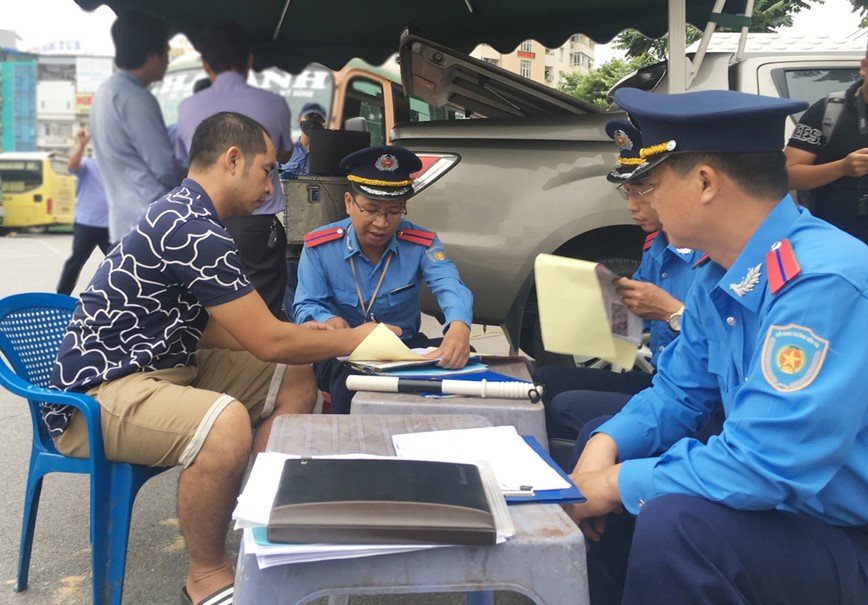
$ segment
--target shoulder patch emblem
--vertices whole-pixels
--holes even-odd
[[[339,239],[344,235],[345,231],[342,227],[334,227],[309,233],[304,236],[305,247],[310,248],[314,247],[323,243]]]
[[[442,261],[448,259],[444,249],[441,247],[432,247],[425,251],[427,255],[433,262]]]
[[[828,347],[828,341],[818,336],[808,328],[791,324],[784,326],[771,326],[766,336],[761,355],[761,366],[763,375],[770,386],[780,392],[792,392],[800,390],[809,385],[816,378],[823,364]]]
[[[659,235],[660,231],[659,230],[649,234],[646,238],[643,245],[643,251],[647,251],[651,246],[655,238]]]
[[[397,238],[400,240],[406,241],[428,247],[432,245],[436,236],[434,232],[410,229],[403,229],[397,232]]]
[[[800,265],[796,259],[789,240],[785,239],[773,244],[766,256],[766,262],[768,274],[769,291],[773,294],[777,293],[783,286],[797,276],[800,272]]]

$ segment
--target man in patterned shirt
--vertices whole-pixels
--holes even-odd
[[[221,222],[227,217],[250,215],[271,193],[276,150],[260,123],[234,112],[221,112],[203,121],[192,138],[190,173],[180,186],[151,204],[137,226],[109,254],[82,295],[61,346],[52,377],[54,388],[87,393],[99,402],[106,458],[154,466],[182,465],[178,489],[178,515],[189,554],[190,567],[183,595],[187,602],[232,603],[233,566],[225,550],[224,537],[251,450],[264,450],[272,418],[281,413],[309,413],[316,396],[310,362],[350,353],[376,325],[368,323],[355,329],[337,330],[317,323],[312,330],[276,320],[243,270],[235,244]],[[85,424],[77,410],[48,405],[43,416],[60,452],[81,457],[89,455]],[[251,427],[258,424],[255,441]]]

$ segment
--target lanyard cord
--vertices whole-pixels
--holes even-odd
[[[369,312],[377,296],[389,266],[392,256],[393,255],[389,254],[382,271],[381,275],[374,291],[366,307],[364,301],[358,281],[356,271],[354,265],[354,259],[351,255],[350,259],[349,259],[360,304],[364,314],[364,320],[367,321]]]

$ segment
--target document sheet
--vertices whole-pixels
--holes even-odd
[[[524,486],[538,491],[569,488],[570,484],[543,460],[518,434],[513,426],[490,427],[422,432],[393,435],[392,440],[398,457],[424,460],[478,463],[485,460],[491,467],[502,490],[506,492],[520,491]]]
[[[629,369],[634,365],[637,346],[641,343],[643,320],[630,312],[622,302],[612,281],[619,277],[598,263],[540,253],[535,260],[535,278],[542,338],[545,349],[554,353],[597,357]]]

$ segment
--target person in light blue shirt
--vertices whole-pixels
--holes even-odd
[[[277,152],[277,162],[286,162],[290,157],[291,141],[291,113],[285,97],[247,84],[247,79],[253,63],[253,56],[245,33],[236,22],[225,21],[214,25],[207,30],[197,47],[202,55],[203,66],[211,81],[211,85],[181,102],[178,109],[177,133],[175,149],[179,159],[186,163],[195,129],[205,119],[221,111],[234,111],[255,119],[265,127]],[[284,320],[283,297],[286,286],[286,237],[284,228],[277,216],[285,210],[285,199],[281,191],[278,171],[274,170],[272,177],[273,190],[261,207],[256,209],[252,215],[231,217],[224,221],[224,225],[235,241],[247,274],[273,314]]]
[[[183,169],[174,156],[158,101],[147,89],[148,85],[162,79],[168,66],[169,34],[167,25],[161,19],[130,11],[119,16],[112,26],[111,31],[115,47],[115,60],[118,70],[97,89],[92,103],[90,124],[95,152],[104,181],[109,205],[109,230],[111,242],[116,243],[133,228],[149,204],[179,184],[183,176]]]
[[[349,217],[308,234],[299,264],[298,283],[293,308],[295,323],[320,322],[339,329],[358,326],[368,322],[381,322],[402,328],[401,338],[410,348],[434,346],[431,357],[443,356],[438,365],[448,368],[464,368],[469,358],[469,338],[472,319],[472,295],[462,282],[436,234],[403,219],[406,212],[406,201],[413,193],[411,174],[421,169],[421,161],[411,152],[396,145],[362,149],[342,159],[341,166],[348,171],[351,188],[344,199]],[[351,373],[348,367],[336,359],[314,364],[320,390],[330,393],[332,413],[348,413],[353,393],[346,389],[346,377]],[[443,339],[430,339],[419,331],[421,323],[420,296],[423,280],[430,288],[445,316]]]
[[[68,164],[69,171],[77,177],[77,193],[73,224],[73,236],[72,253],[65,263],[57,287],[57,293],[70,295],[75,287],[81,271],[95,248],[99,247],[103,254],[107,254],[110,246],[108,224],[108,206],[103,181],[97,161],[93,158],[83,156],[90,137],[83,129],[76,134],[77,144],[70,157]]]
[[[681,336],[662,353],[652,387],[634,396],[621,412],[595,429],[570,476],[588,500],[566,508],[591,542],[588,563],[592,602],[634,604],[863,603],[868,590],[868,373],[864,370],[868,352],[868,251],[862,243],[797,206],[790,197],[783,147],[784,124],[789,114],[805,108],[802,102],[724,91],[663,95],[622,88],[614,98],[643,132],[642,162],[633,173],[658,189],[655,206],[672,245],[703,249],[711,259],[687,297]],[[722,431],[704,444],[689,436],[718,408],[726,412]]]

